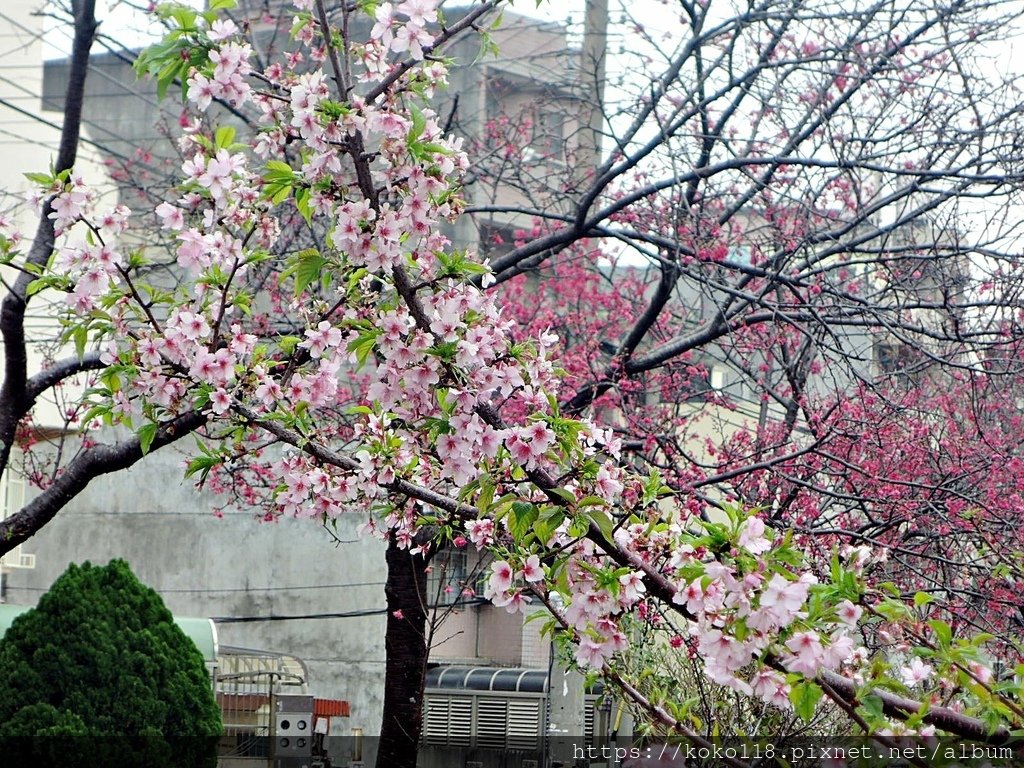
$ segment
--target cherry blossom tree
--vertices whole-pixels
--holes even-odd
[[[367,534],[388,540],[388,664],[381,765],[414,765],[426,649],[423,574],[434,552],[455,541],[493,556],[485,597],[513,612],[534,601],[549,609],[552,636],[582,667],[602,675],[673,736],[708,745],[673,692],[645,685],[626,662],[636,630],[671,625],[712,681],[810,720],[823,698],[875,739],[901,732],[1003,741],[1022,719],[1012,681],[994,681],[994,659],[1013,661],[1011,628],[994,648],[968,624],[982,614],[971,600],[1010,600],[1018,546],[1013,525],[1017,430],[998,421],[1016,397],[1019,275],[1004,230],[969,231],[961,220],[975,197],[1009,204],[1019,192],[1019,110],[1012,83],[993,84],[973,73],[971,55],[1010,23],[997,1],[884,2],[868,8],[769,1],[737,9],[682,2],[678,51],[651,39],[650,80],[622,82],[621,95],[603,102],[610,153],[591,171],[566,174],[541,157],[521,180],[532,205],[503,205],[476,190],[506,182],[501,146],[475,166],[432,107],[448,76],[447,48],[465,34],[485,32],[498,0],[476,4],[447,18],[432,0],[357,6],[296,0],[293,50],[269,61],[244,39],[230,0],[217,0],[206,12],[164,6],[168,36],[137,61],[166,90],[178,81],[194,115],[185,123],[180,188],[154,209],[185,280],[169,288],[151,279],[145,251],[121,248],[128,212],[96,210],[88,183],[72,171],[73,152],[40,181],[45,197],[39,245],[10,259],[25,270],[3,311],[6,382],[23,417],[31,404],[16,310],[36,291],[64,292],[76,355],[39,381],[53,383],[63,370],[98,372],[83,401],[82,423],[130,430],[134,437],[111,446],[89,443],[2,532],[6,547],[22,542],[88,480],[192,432],[200,438],[188,472],[275,514],[322,520],[360,514]],[[486,264],[450,243],[443,226],[461,215],[514,216],[519,224]],[[597,147],[593,122],[580,121],[584,141],[562,147],[566,160]],[[257,132],[238,132],[214,105],[252,113]],[[709,387],[716,364],[734,372],[744,391]],[[281,234],[297,227],[309,245],[281,249]],[[870,652],[886,642],[896,647],[888,658]],[[718,435],[700,422],[729,423]]]

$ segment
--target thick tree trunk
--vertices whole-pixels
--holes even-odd
[[[427,560],[421,555],[410,555],[409,550],[399,549],[392,535],[386,554],[387,576],[385,589],[388,612],[385,643],[386,658],[384,712],[376,768],[415,768],[422,723],[423,690],[428,652],[426,644],[426,577]]]

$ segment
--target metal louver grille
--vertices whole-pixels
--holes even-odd
[[[585,743],[589,746],[594,744],[595,704],[596,706],[596,700],[588,700],[585,705],[584,727],[585,733]]]
[[[480,748],[505,749],[506,744],[507,712],[507,702],[502,699],[477,699],[477,737],[476,746]]]
[[[458,695],[432,691],[425,694],[422,739],[423,746],[464,748],[526,753],[537,752],[542,748],[546,721],[545,710],[547,699],[544,695],[507,695],[498,691],[469,692]]]
[[[508,706],[508,726],[507,733],[508,739],[507,748],[513,750],[519,750],[532,751],[540,748],[541,720],[540,700],[510,700]]]
[[[423,739],[424,745],[437,746],[470,746],[472,735],[472,699],[468,697],[455,697],[432,695],[426,697],[424,717]]]
[[[425,703],[424,723],[423,730],[423,741],[425,745],[442,746],[447,745],[450,720],[449,716],[450,702],[450,696],[426,696]]]
[[[448,730],[448,743],[452,746],[467,747],[471,745],[472,733],[472,699],[467,697],[452,697],[450,700]]]

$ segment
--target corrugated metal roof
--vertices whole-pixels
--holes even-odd
[[[435,666],[427,672],[425,688],[430,689],[465,690],[502,692],[546,693],[548,689],[548,669],[457,666]],[[599,694],[603,689],[603,683],[599,680],[588,693]]]
[[[452,666],[440,666],[429,670],[426,679],[426,688],[473,690],[513,692],[527,692],[542,693],[547,690],[547,669]]]

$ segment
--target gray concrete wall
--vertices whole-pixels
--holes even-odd
[[[37,555],[35,570],[12,570],[8,575],[6,601],[32,605],[71,562],[126,559],[141,580],[160,592],[170,609],[179,615],[234,617],[374,611],[383,609],[384,545],[357,535],[358,518],[339,520],[338,536],[349,543],[338,545],[316,522],[300,519],[261,524],[248,512],[229,513],[219,520],[212,513],[215,496],[195,490],[190,480],[182,480],[184,456],[172,447],[152,454],[131,470],[98,479],[25,546],[24,551]],[[353,708],[349,726],[362,727],[367,734],[379,733],[383,696],[384,648],[384,615],[346,618],[219,624],[220,643],[293,654],[308,662],[311,694],[348,700]]]

